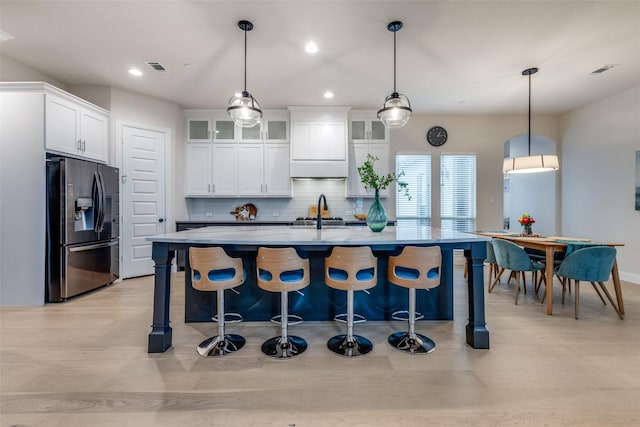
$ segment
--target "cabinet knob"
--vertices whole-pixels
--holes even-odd
[[[164,222],[164,218],[159,218],[158,221],[159,223],[163,223]]]

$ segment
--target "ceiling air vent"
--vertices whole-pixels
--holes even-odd
[[[156,72],[168,72],[168,70],[160,63],[156,61],[146,61],[145,63]]]
[[[599,74],[609,70],[615,66],[615,64],[606,64],[608,65],[603,65],[603,66],[591,72],[591,74]]]

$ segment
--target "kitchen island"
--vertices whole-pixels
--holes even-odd
[[[444,230],[417,224],[413,221],[400,222],[395,226],[391,226],[376,234],[366,227],[326,227],[319,230],[314,227],[278,226],[220,226],[195,229],[155,236],[148,238],[153,243],[152,256],[155,263],[155,281],[152,330],[149,335],[148,353],[165,352],[172,344],[172,330],[169,317],[171,265],[175,250],[186,250],[192,246],[219,246],[224,248],[230,256],[241,257],[247,274],[245,283],[238,288],[240,295],[229,295],[225,303],[227,311],[241,313],[246,320],[267,320],[279,311],[279,299],[277,295],[261,291],[256,284],[255,257],[259,247],[295,247],[299,255],[310,259],[311,284],[302,291],[304,295],[292,294],[290,301],[291,313],[300,314],[307,321],[332,319],[334,315],[345,311],[345,296],[324,285],[324,260],[335,246],[369,246],[378,260],[378,282],[368,295],[359,295],[356,299],[355,311],[366,316],[370,320],[388,320],[392,312],[406,308],[406,291],[391,285],[386,281],[387,256],[399,254],[404,246],[441,246],[442,253],[441,286],[429,292],[419,292],[416,307],[429,319],[453,319],[453,249],[463,249],[469,266],[468,275],[468,323],[466,327],[466,341],[472,348],[489,349],[489,333],[486,328],[484,306],[483,262],[485,258],[487,237],[450,230]],[[185,322],[210,321],[215,312],[215,294],[193,291],[190,280],[190,269],[187,262],[185,274]]]

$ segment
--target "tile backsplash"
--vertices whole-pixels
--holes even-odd
[[[234,221],[234,217],[230,212],[234,211],[236,207],[248,203],[253,203],[258,209],[257,220],[268,221],[291,221],[298,217],[307,217],[309,205],[317,205],[320,194],[325,194],[331,216],[342,217],[346,220],[352,220],[354,213],[367,212],[372,199],[352,198],[346,198],[346,179],[309,179],[309,180],[292,180],[292,198],[187,198],[188,219],[192,221]]]

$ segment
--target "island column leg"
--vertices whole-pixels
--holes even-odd
[[[465,251],[466,260],[468,264],[468,293],[469,321],[466,327],[466,342],[475,349],[489,349],[489,332],[486,327],[485,314],[484,291],[484,278],[483,263],[486,256],[486,242],[480,242],[478,243],[472,243],[470,251]]]
[[[158,242],[154,242],[152,248],[152,258],[155,264],[154,298],[153,305],[153,320],[152,329],[149,335],[148,342],[148,353],[158,353],[165,352],[172,344],[172,329],[169,324],[170,288],[171,262],[175,252],[170,251],[167,243]]]

